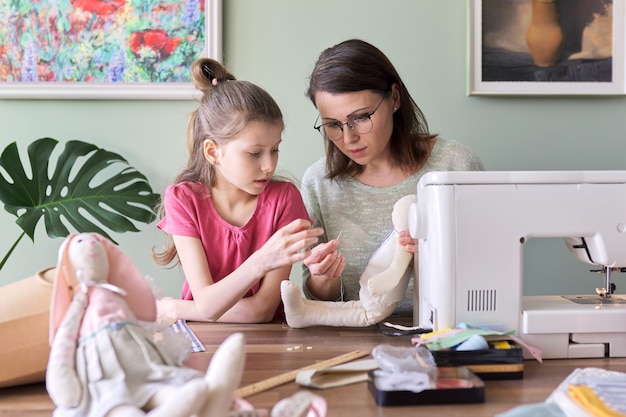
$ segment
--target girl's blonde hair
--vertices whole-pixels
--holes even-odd
[[[250,82],[238,80],[218,61],[208,58],[202,58],[193,62],[191,70],[192,80],[198,90],[202,92],[197,109],[191,113],[188,123],[186,136],[189,155],[186,166],[175,179],[175,183],[187,182],[202,183],[209,189],[215,185],[215,168],[206,159],[203,151],[204,141],[211,140],[221,146],[239,135],[251,121],[257,121],[284,126],[282,113],[276,101],[262,88]],[[163,266],[168,264],[176,258],[176,250],[170,238],[163,253],[156,253],[153,247],[152,256],[156,263]],[[160,217],[164,215],[163,207],[159,207]]]
[[[265,90],[254,84],[247,81],[238,81],[221,63],[209,58],[196,60],[192,66],[192,77],[197,89],[203,92],[198,108],[192,112],[188,123],[187,134],[187,141],[189,156],[186,168],[176,177],[176,183],[187,181],[204,183],[208,187],[214,186],[215,180],[214,167],[208,163],[203,154],[203,144],[205,140],[213,140],[219,145],[225,143],[238,135],[251,121],[258,121],[270,123],[278,123],[283,127],[283,115],[277,103]]]

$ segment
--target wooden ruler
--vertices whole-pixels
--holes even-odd
[[[240,388],[234,392],[236,397],[244,398],[253,395],[295,380],[298,373],[302,371],[316,369],[323,369],[342,364],[361,357],[368,355],[370,352],[362,350],[356,350],[351,352],[328,359],[323,361],[317,362],[311,365],[287,372]]]

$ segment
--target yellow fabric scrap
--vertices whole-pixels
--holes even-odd
[[[420,335],[420,339],[425,340],[440,334],[451,332],[452,328],[445,328],[437,331],[430,332],[426,333]]]
[[[606,405],[589,386],[583,385],[570,385],[568,388],[569,395],[573,398],[586,410],[596,417],[626,417],[626,415],[615,410]]]

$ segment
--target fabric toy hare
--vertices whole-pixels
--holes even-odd
[[[365,327],[376,324],[391,315],[404,296],[410,279],[410,265],[413,255],[405,250],[403,246],[398,243],[399,231],[408,230],[408,212],[410,207],[416,200],[416,195],[409,195],[402,198],[395,203],[392,215],[394,229],[371,258],[360,278],[359,301],[338,302],[311,300],[302,298],[300,288],[292,282],[287,280],[281,283],[281,296],[284,304],[286,319],[289,326],[295,328],[302,328],[317,325],[322,325],[340,327]]]
[[[234,399],[234,392],[240,381],[245,357],[245,344],[242,333],[232,334],[220,345],[213,357],[206,373],[181,365],[184,357],[177,358],[157,343],[149,326],[141,326],[147,322],[155,322],[156,306],[152,288],[126,256],[112,243],[98,234],[78,234],[68,237],[61,247],[54,285],[50,318],[50,337],[51,347],[46,376],[46,388],[56,407],[53,416],[108,417],[160,416],[169,417],[206,417],[227,416]]]

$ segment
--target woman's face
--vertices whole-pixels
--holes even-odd
[[[381,159],[387,159],[389,152],[389,143],[393,129],[393,114],[397,101],[395,93],[384,97],[370,89],[362,91],[336,94],[320,91],[315,94],[315,102],[320,114],[319,124],[323,124],[322,129],[326,128],[332,139],[339,138],[332,141],[344,154],[358,164],[363,166]],[[335,131],[336,137],[330,133]]]

